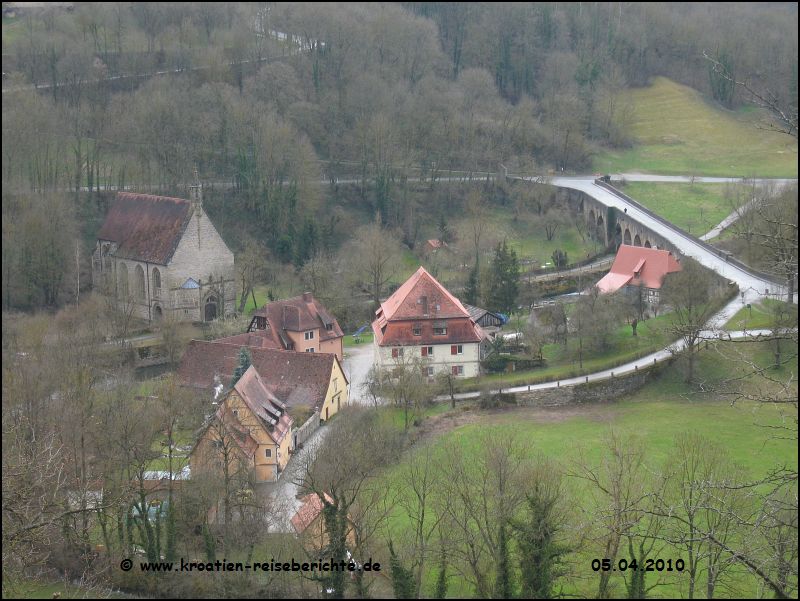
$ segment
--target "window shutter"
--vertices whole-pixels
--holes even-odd
[[[396,348],[392,348],[392,356],[393,358],[397,358],[398,356],[398,349]]]
[[[452,366],[452,375],[458,375],[458,366]]]
[[[458,354],[458,349],[456,345],[452,345],[451,348],[451,355],[455,355]]]
[[[424,346],[421,349],[421,355],[424,357],[426,357],[428,353],[427,354],[428,348]]]

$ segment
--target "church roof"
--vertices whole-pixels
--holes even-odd
[[[192,215],[192,202],[177,198],[125,192],[118,192],[116,201],[109,211],[96,238],[117,243],[116,257],[164,265],[169,263]]]

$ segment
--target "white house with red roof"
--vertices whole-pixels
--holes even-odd
[[[440,371],[446,371],[457,377],[473,377],[479,375],[482,356],[482,344],[487,337],[462,303],[421,266],[394,294],[381,304],[372,327],[374,333],[375,359],[378,367],[389,369],[401,363],[407,363],[417,357],[424,361],[424,374],[429,377]]]
[[[615,292],[621,289],[634,290],[641,287],[645,292],[645,299],[651,304],[659,304],[659,292],[666,274],[680,271],[681,267],[678,261],[669,251],[637,246],[621,245],[618,251],[610,271],[596,285],[600,292],[606,294]]]

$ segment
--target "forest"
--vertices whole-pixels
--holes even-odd
[[[222,233],[237,254],[251,237],[263,255],[298,268],[319,249],[336,250],[360,224],[378,219],[413,250],[420,216],[435,218],[453,208],[433,188],[449,174],[464,177],[500,171],[537,175],[591,171],[593,154],[604,148],[623,148],[631,143],[631,111],[622,92],[662,75],[704,91],[721,106],[732,110],[752,100],[740,87],[729,84],[703,55],[704,50],[796,110],[797,48],[794,6],[780,4],[765,10],[755,5],[580,3],[493,4],[413,3],[399,5],[152,3],[76,4],[73,11],[49,11],[4,19],[3,52],[3,307],[57,307],[87,285],[88,256],[110,197],[103,191],[125,187],[181,195],[196,169],[209,188],[211,214],[234,215],[231,231]],[[431,184],[415,195],[415,179]],[[59,227],[41,217],[57,214]]]

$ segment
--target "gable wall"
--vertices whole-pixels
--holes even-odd
[[[225,305],[226,313],[233,313],[236,296],[234,255],[226,245],[205,213],[201,208],[198,215],[193,214],[168,267],[167,279],[162,285],[168,288],[180,287],[189,277],[206,284],[210,275],[216,280],[221,278],[225,279]]]

